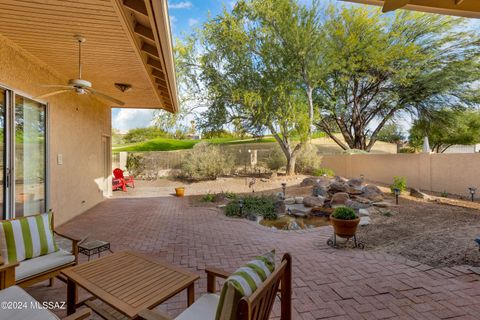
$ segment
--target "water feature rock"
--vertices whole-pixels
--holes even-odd
[[[295,204],[295,199],[293,198],[288,198],[284,200],[284,203],[287,205],[291,205]]]
[[[307,207],[322,207],[325,201],[325,198],[321,196],[317,197],[312,196],[308,196],[303,199],[303,204]]]
[[[286,208],[288,214],[293,216],[300,217],[305,217],[309,215],[311,210],[310,208],[306,208],[303,204],[295,204],[291,205],[287,205]]]
[[[360,209],[359,210],[358,215],[361,217],[366,217],[370,216],[370,212],[366,209],[362,209],[364,208]]]
[[[311,215],[318,217],[327,217],[331,215],[331,213],[335,210],[332,208],[321,207],[311,208]]]
[[[348,186],[345,182],[340,182],[336,181],[332,183],[331,183],[328,189],[330,193],[335,193],[344,192],[346,191]]]
[[[330,201],[330,205],[332,206],[345,205],[348,200],[350,200],[348,193],[342,192],[336,192],[332,197]]]
[[[372,202],[372,201],[361,196],[355,196],[351,198],[355,199],[354,200],[360,203],[365,204],[371,204]]]
[[[335,176],[334,179],[334,181],[339,182],[346,183],[348,180],[340,176]]]
[[[307,186],[312,186],[316,184],[318,179],[317,177],[307,177],[309,178],[305,178],[300,184],[300,186],[304,187]]]
[[[295,197],[295,204],[303,204],[303,201],[304,197],[297,196],[299,197]]]
[[[326,187],[318,183],[314,185],[312,191],[312,196],[326,196],[328,192],[327,191]]]
[[[346,190],[347,193],[351,195],[360,195],[364,192],[361,189],[352,187],[350,186],[348,186]]]
[[[301,228],[298,223],[294,220],[292,220],[292,222],[291,220],[287,226],[287,230],[300,230]]]
[[[353,188],[360,189],[361,191],[362,187],[363,183],[364,183],[364,179],[362,178],[353,178],[347,181],[348,185]]]
[[[275,212],[278,214],[282,214],[286,212],[286,206],[284,201],[282,200],[277,200],[274,205],[275,209]]]
[[[370,217],[361,217],[360,220],[359,225],[362,226],[368,225],[372,222],[371,221]]]
[[[352,200],[347,200],[345,204],[345,206],[349,207],[355,210],[365,209],[371,206],[370,204],[365,204]]]
[[[362,190],[365,193],[369,193],[373,192],[376,193],[380,193],[381,195],[382,191],[376,186],[374,185],[367,185],[363,187]]]

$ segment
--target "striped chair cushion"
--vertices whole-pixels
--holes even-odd
[[[52,213],[48,213],[42,214],[10,220],[0,221],[0,254],[7,263],[16,261],[18,262],[50,253],[58,251],[58,247],[54,240],[53,231],[51,227]]]
[[[216,313],[215,320],[230,320],[235,319],[237,305],[242,298],[250,296],[268,277],[275,270],[275,251],[272,251],[264,255],[257,257],[233,273],[225,282],[222,289]]]

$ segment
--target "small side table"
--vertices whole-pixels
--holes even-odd
[[[79,244],[79,253],[81,253],[87,256],[88,257],[88,261],[90,261],[90,257],[95,254],[98,254],[98,257],[100,257],[100,253],[106,251],[110,251],[112,254],[113,252],[110,247],[110,243],[105,241],[97,240],[94,240]]]

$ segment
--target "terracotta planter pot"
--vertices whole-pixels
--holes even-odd
[[[178,187],[180,188],[175,188],[176,196],[179,197],[183,197],[185,193],[185,188],[183,187]]]
[[[334,229],[336,235],[345,238],[349,238],[354,236],[356,232],[357,227],[360,221],[360,218],[359,218],[352,220],[347,220],[337,219],[331,216],[330,217],[330,221]]]

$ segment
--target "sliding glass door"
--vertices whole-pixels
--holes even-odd
[[[0,88],[0,175],[1,179],[0,183],[1,193],[0,197],[2,214],[1,219],[26,216],[46,212],[46,109],[45,105],[8,90]]]
[[[45,105],[39,103],[19,95],[15,95],[15,136],[15,173],[15,216],[26,216],[45,212],[45,177],[46,173],[45,166],[45,152],[46,148],[45,143],[46,124],[45,119],[46,111]]]

